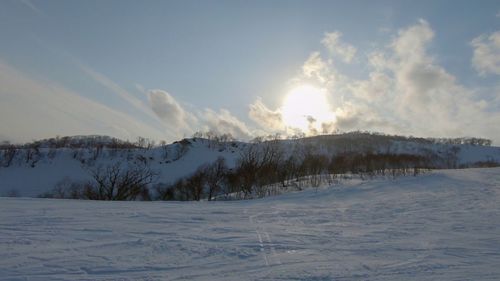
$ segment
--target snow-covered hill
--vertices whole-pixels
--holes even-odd
[[[404,177],[394,180],[351,182],[331,187],[256,200],[221,202],[118,202],[16,198],[0,198],[0,280],[468,280],[500,280],[500,168],[435,171],[418,177]]]
[[[200,165],[213,162],[219,157],[223,157],[230,168],[234,166],[243,151],[252,144],[234,141],[220,142],[199,138],[187,139],[168,145],[145,148],[104,136],[80,136],[68,138],[61,138],[41,141],[18,149],[14,153],[5,145],[0,152],[0,196],[14,195],[18,196],[35,197],[50,190],[63,181],[84,181],[90,179],[89,170],[115,163],[143,163],[157,173],[156,183],[170,183],[195,171]],[[287,155],[295,155],[307,149],[331,157],[341,153],[351,152],[366,153],[385,153],[421,155],[430,158],[438,168],[466,166],[479,162],[500,162],[500,148],[481,145],[459,144],[432,141],[425,139],[409,138],[358,133],[346,134],[279,141]]]
[[[160,147],[148,148],[114,148],[87,146],[72,148],[39,148],[41,157],[26,162],[26,149],[19,149],[12,163],[7,167],[0,167],[0,196],[15,192],[17,196],[35,197],[50,190],[58,183],[66,179],[73,181],[90,180],[90,175],[88,170],[94,167],[103,166],[118,162],[123,163],[145,163],[159,175],[156,182],[169,182],[193,172],[199,165],[215,161],[220,156],[224,157],[230,165],[234,165],[234,161],[239,155],[240,148],[236,146],[218,146],[210,145],[208,141],[201,139],[191,139]]]

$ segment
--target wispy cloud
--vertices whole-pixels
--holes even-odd
[[[101,93],[108,95],[113,95],[123,101],[131,107],[126,108],[124,107],[118,107],[108,102],[107,106],[117,111],[121,111],[125,114],[130,114],[132,113],[131,109],[135,110],[134,114],[137,115],[137,113],[141,114],[142,119],[146,119],[148,118],[157,125],[161,125],[160,119],[154,113],[147,103],[147,92],[143,86],[137,83],[134,84],[136,90],[142,94],[144,98],[143,100],[131,93],[107,76],[100,72],[94,69],[66,50],[53,45],[52,43],[40,40],[38,43],[53,53],[61,57],[69,64],[75,67],[97,84],[108,90]]]
[[[19,0],[19,2],[23,4],[34,12],[40,16],[45,16],[45,13],[31,2],[30,0]]]
[[[324,34],[324,38],[320,41],[324,46],[330,53],[339,57],[346,63],[350,63],[353,59],[357,52],[357,48],[349,44],[341,41],[342,33],[338,31],[328,32]]]
[[[155,118],[157,117],[152,113],[150,108],[141,100],[136,97],[123,88],[112,80],[103,74],[98,72],[86,65],[80,62],[75,59],[74,61],[77,66],[85,73],[95,81],[103,86],[122,99],[128,103],[136,109],[150,117]]]
[[[496,31],[491,34],[484,34],[477,37],[470,42],[474,49],[474,52],[472,60],[472,65],[481,75],[492,74],[500,75],[500,31]]]
[[[0,122],[0,132],[15,141],[29,141],[35,138],[41,138],[52,137],[56,135],[103,134],[128,139],[134,139],[138,136],[146,136],[156,139],[172,138],[172,136],[145,123],[132,116],[86,98],[56,83],[48,81],[40,81],[30,77],[4,62],[0,61],[0,100],[0,120],[9,120],[9,122]]]

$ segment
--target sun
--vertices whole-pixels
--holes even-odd
[[[321,131],[321,127],[323,123],[329,123],[335,120],[335,116],[328,101],[326,91],[307,84],[303,84],[292,89],[285,97],[281,110],[283,121],[288,128],[293,129],[298,129],[305,133],[309,133],[313,130]]]

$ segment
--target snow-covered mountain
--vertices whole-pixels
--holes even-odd
[[[243,153],[251,146],[264,146],[268,141],[262,140],[250,143],[227,140],[196,138],[187,139],[167,145],[156,146],[142,139],[135,143],[127,142],[104,136],[77,136],[43,140],[19,146],[5,144],[0,147],[0,196],[21,196],[34,197],[50,190],[61,181],[84,181],[90,179],[89,169],[118,163],[146,165],[157,173],[155,183],[170,183],[182,177],[192,174],[200,165],[213,162],[220,157],[224,158],[229,168],[234,167]],[[345,153],[402,154],[426,156],[436,168],[450,168],[491,165],[500,162],[500,148],[491,146],[487,140],[477,139],[429,139],[389,136],[356,132],[344,134],[272,141],[278,143],[286,157],[298,155],[306,151],[331,157]]]

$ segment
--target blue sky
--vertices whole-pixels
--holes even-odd
[[[297,132],[297,128],[283,122],[284,100],[293,87],[306,82],[326,93],[335,120],[320,120],[311,112],[314,122],[304,133],[311,134],[358,129],[427,136],[481,136],[500,141],[500,130],[495,130],[495,122],[500,121],[500,61],[500,3],[496,1],[160,1],[67,1],[5,0],[0,2],[0,101],[1,113],[0,138],[21,141],[57,135],[88,134],[105,134],[131,139],[141,136],[172,141],[200,130],[228,132],[241,139],[276,132],[287,135]],[[411,46],[422,46],[410,52]]]

